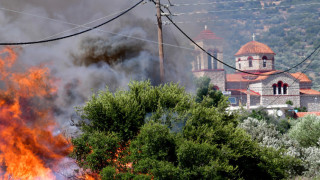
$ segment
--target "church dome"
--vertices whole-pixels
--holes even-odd
[[[255,41],[251,41],[241,47],[239,51],[234,55],[236,56],[252,54],[271,54],[275,55],[275,54],[270,47],[262,43]]]

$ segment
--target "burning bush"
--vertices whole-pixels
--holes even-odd
[[[11,48],[5,48],[0,53],[0,83],[1,85],[0,94],[0,159],[1,163],[0,176],[5,179],[56,179],[54,170],[61,160],[66,157],[72,148],[68,142],[61,134],[53,135],[53,131],[57,131],[57,126],[53,117],[52,104],[50,100],[56,91],[53,85],[53,82],[49,75],[49,69],[42,67],[32,67],[26,70],[15,70],[14,64],[17,59],[17,55]]]

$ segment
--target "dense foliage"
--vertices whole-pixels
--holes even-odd
[[[297,120],[291,120],[292,127],[288,132],[284,134],[279,132],[274,124],[268,123],[264,120],[260,120],[249,117],[239,124],[239,127],[244,129],[248,133],[252,136],[251,137],[261,145],[265,147],[271,147],[278,150],[283,152],[283,154],[291,156],[297,158],[301,160],[304,167],[302,168],[292,168],[295,170],[290,174],[297,174],[296,170],[297,171],[303,171],[303,176],[316,178],[320,178],[320,150],[319,145],[320,141],[318,133],[320,129],[319,124],[320,118],[315,116],[307,116]]]
[[[93,173],[99,173],[102,179],[236,179],[240,178],[247,179],[281,179],[301,173],[301,161],[276,149],[259,145],[243,130],[238,127],[237,115],[225,111],[227,100],[208,85],[208,81],[204,78],[199,80],[198,96],[194,97],[187,93],[183,88],[176,84],[170,84],[158,86],[153,86],[148,82],[132,82],[127,90],[120,90],[114,93],[107,90],[93,96],[83,107],[79,107],[78,112],[84,120],[79,124],[83,132],[82,135],[73,139],[74,150],[72,155],[77,161],[80,167],[88,169]]]

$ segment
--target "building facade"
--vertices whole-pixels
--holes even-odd
[[[262,43],[255,41],[253,37],[253,40],[242,46],[235,55],[235,67],[242,71],[253,73],[254,75],[237,71],[233,74],[227,74],[222,64],[196,47],[195,59],[192,64],[193,69],[193,74],[197,77],[206,76],[210,78],[213,85],[218,89],[229,95],[231,106],[236,108],[242,106],[249,108],[264,107],[274,110],[278,109],[289,108],[291,102],[293,107],[306,107],[308,111],[320,111],[320,92],[312,89],[312,81],[308,78],[306,74],[299,72],[293,73],[283,72],[275,69],[275,54],[270,47]],[[223,39],[217,36],[211,31],[206,28],[194,40],[203,48],[218,59],[223,61]]]

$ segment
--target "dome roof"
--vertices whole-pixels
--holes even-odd
[[[251,54],[275,54],[270,47],[262,43],[255,41],[251,41],[241,47],[240,50],[234,55],[237,56]]]
[[[206,29],[202,31],[201,31],[199,35],[195,38],[194,39],[195,41],[204,40],[210,40],[208,39],[213,40],[219,40],[223,39],[223,38],[216,36],[215,33],[214,33],[211,31],[207,29]]]

